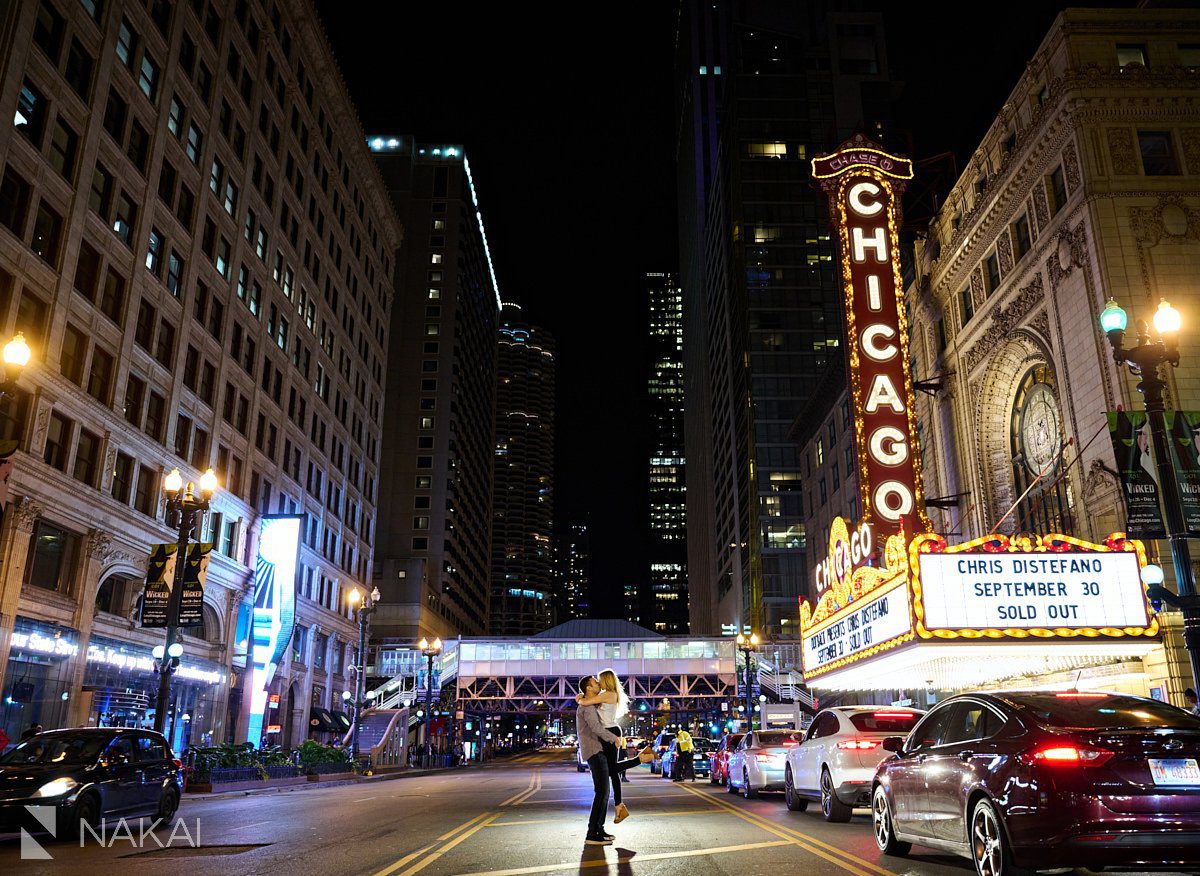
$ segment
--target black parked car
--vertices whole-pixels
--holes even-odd
[[[161,734],[137,729],[115,728],[82,728],[46,732],[25,740],[0,757],[0,832],[41,828],[24,807],[38,805],[57,807],[57,838],[79,837],[83,821],[95,828],[103,818],[151,816],[168,825],[176,813],[182,795],[182,766]]]
[[[1154,700],[1116,693],[1078,691],[1056,692],[1033,691],[959,695],[941,702],[905,737],[888,737],[882,747],[896,754],[880,763],[874,782],[872,806],[876,843],[886,855],[905,855],[914,842],[973,859],[977,876],[1011,876],[1022,870],[1082,867],[1196,871],[1200,864],[1200,720],[1181,709]]]

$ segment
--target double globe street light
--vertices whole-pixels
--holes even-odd
[[[736,648],[744,655],[746,674],[745,709],[746,717],[746,732],[751,732],[753,728],[753,708],[752,661],[751,654],[759,649],[761,643],[759,637],[756,633],[752,632],[747,636],[739,632],[735,639]],[[762,723],[760,719],[760,728]]]
[[[354,719],[352,737],[352,757],[357,760],[359,752],[359,738],[363,716],[368,696],[365,691],[366,675],[366,654],[370,616],[376,611],[381,595],[378,587],[374,587],[369,594],[361,592],[355,587],[349,594],[348,601],[352,608],[357,611],[357,618],[359,626],[359,644],[356,671],[356,692],[354,708]],[[342,695],[348,700],[349,691]]]
[[[169,706],[171,678],[178,667],[184,649],[179,641],[179,619],[191,536],[203,514],[207,512],[218,484],[214,471],[210,467],[199,479],[198,485],[188,482],[185,487],[181,473],[176,467],[163,479],[163,489],[166,496],[167,525],[178,528],[177,551],[173,582],[168,600],[165,644],[153,650],[160,679],[153,729],[160,733],[164,732],[166,715]]]
[[[1145,320],[1138,320],[1137,345],[1128,349],[1123,344],[1129,316],[1111,297],[1100,316],[1100,323],[1109,341],[1117,367],[1127,366],[1132,374],[1140,378],[1137,388],[1142,395],[1150,429],[1168,539],[1178,586],[1178,595],[1164,587],[1162,569],[1149,565],[1142,573],[1149,597],[1157,606],[1165,602],[1182,611],[1184,620],[1184,640],[1192,668],[1193,686],[1200,686],[1200,598],[1196,592],[1195,577],[1190,556],[1179,485],[1174,469],[1169,435],[1166,427],[1164,391],[1167,387],[1162,368],[1167,365],[1177,367],[1180,359],[1178,345],[1183,317],[1165,299],[1161,300],[1153,317],[1154,337]]]
[[[427,683],[425,715],[424,716],[426,758],[432,755],[431,723],[432,717],[432,692],[433,664],[436,657],[441,653],[443,646],[441,639],[437,637],[431,644],[424,636],[419,642],[417,647],[426,658],[427,662]]]

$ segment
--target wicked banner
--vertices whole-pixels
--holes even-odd
[[[191,543],[189,547],[183,582],[178,623],[180,627],[202,626],[203,622],[203,615],[202,611],[204,588],[209,560],[213,543]]]
[[[1200,537],[1200,456],[1197,451],[1197,433],[1200,429],[1200,411],[1168,411],[1165,415],[1166,424],[1171,440],[1173,470],[1179,487],[1185,530],[1189,536]]]
[[[177,547],[176,543],[153,544],[150,554],[147,577],[144,588],[141,615],[141,627],[166,627],[168,623],[168,608],[171,587],[173,582]]]
[[[1114,411],[1107,414],[1110,434],[1127,512],[1127,536],[1131,538],[1164,538],[1166,534],[1159,501],[1161,491],[1152,455],[1152,441],[1148,419],[1144,412]]]

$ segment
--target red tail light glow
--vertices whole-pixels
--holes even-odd
[[[174,758],[173,762],[178,769],[183,769],[183,763],[180,759]]]
[[[872,714],[874,718],[882,718],[886,719],[891,718],[915,718],[916,716],[911,713],[905,712],[876,712]]]
[[[1071,692],[1064,692],[1056,693],[1056,697],[1061,698],[1078,698],[1082,699],[1095,698],[1104,698],[1111,695],[1104,692],[1081,692],[1073,691]]]
[[[1087,767],[1102,766],[1114,757],[1114,752],[1086,745],[1066,744],[1052,744],[1020,754],[1019,759],[1027,765],[1042,764],[1057,766],[1076,765]]]
[[[845,740],[837,743],[837,748],[843,750],[871,750],[880,747],[881,742],[876,740],[860,739],[855,739],[851,740]]]

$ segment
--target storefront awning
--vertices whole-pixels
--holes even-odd
[[[338,726],[330,712],[322,708],[313,706],[310,710],[309,727],[310,732],[338,732]]]
[[[349,730],[352,726],[352,722],[349,716],[341,711],[335,710],[330,712],[331,717],[336,726],[337,732],[344,732]]]

